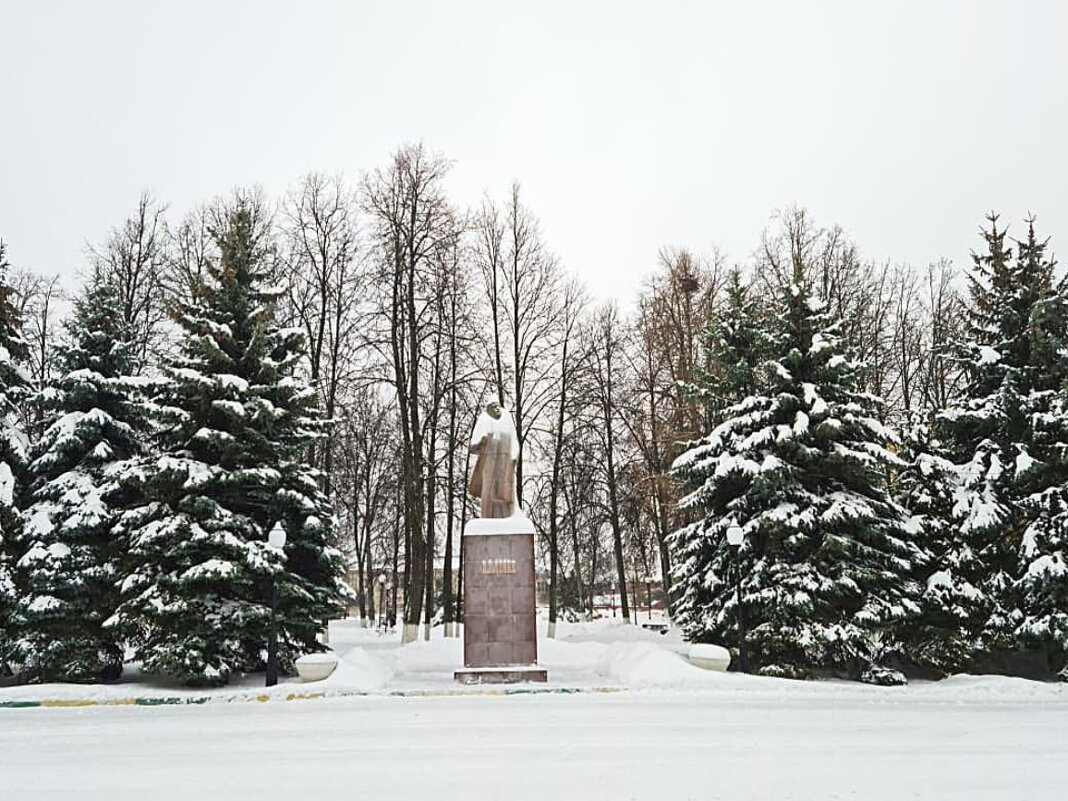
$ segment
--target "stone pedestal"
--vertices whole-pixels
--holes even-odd
[[[455,671],[454,680],[467,684],[489,683],[542,682],[547,680],[546,670],[536,667],[537,657],[534,561],[534,533],[532,525],[525,519],[503,518],[470,521],[464,530],[464,669]]]

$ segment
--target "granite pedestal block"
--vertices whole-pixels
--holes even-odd
[[[494,519],[472,521],[464,535],[464,669],[455,672],[456,681],[464,683],[505,683],[547,680],[546,670],[537,667],[533,530],[526,531],[510,519],[503,519],[499,525],[500,533],[492,533]]]

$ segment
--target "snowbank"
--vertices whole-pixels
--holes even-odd
[[[339,659],[337,667],[329,677],[323,681],[306,684],[310,688],[340,688],[365,692],[376,692],[385,688],[394,679],[395,671],[391,665],[361,648],[354,648]]]
[[[618,642],[606,647],[601,663],[601,672],[608,678],[631,689],[662,688],[691,688],[709,684],[715,680],[713,676],[690,663],[677,653],[651,643],[631,642]]]
[[[915,681],[904,687],[877,687],[844,681],[800,681],[702,670],[685,659],[686,644],[675,630],[663,635],[617,621],[605,620],[582,623],[558,623],[558,639],[546,638],[544,622],[539,623],[539,664],[549,670],[549,682],[530,691],[562,692],[612,689],[662,693],[676,697],[714,696],[722,704],[758,702],[771,705],[810,704],[872,704],[929,703],[980,706],[992,703],[1068,704],[1068,684],[1045,683],[1010,677],[960,675],[938,682]],[[158,678],[142,676],[136,665],[129,665],[121,683],[106,685],[46,684],[0,688],[0,704],[47,699],[58,701],[88,700],[103,703],[131,703],[129,699],[162,700],[192,703],[202,700],[270,700],[294,697],[376,694],[456,695],[459,691],[452,672],[463,664],[463,638],[443,638],[440,626],[433,631],[433,639],[400,646],[399,633],[381,633],[354,620],[331,623],[331,644],[339,660],[336,670],[323,681],[303,683],[295,677],[285,679],[274,688],[263,688],[263,674],[247,674],[221,689],[192,690]],[[462,692],[492,692],[494,688],[477,688]]]
[[[624,642],[651,642],[670,647],[683,647],[681,632],[677,629],[669,629],[666,634],[643,628],[639,625],[624,622],[617,618],[612,618],[585,622],[572,623],[564,621],[557,621],[557,639],[566,642],[592,641],[605,643]]]

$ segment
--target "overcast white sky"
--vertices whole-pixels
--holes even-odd
[[[344,171],[351,177],[382,163],[399,143],[421,139],[456,161],[450,185],[460,203],[476,204],[485,189],[501,198],[512,178],[520,180],[554,251],[600,295],[627,298],[654,264],[660,245],[720,246],[736,259],[746,259],[773,210],[796,202],[809,208],[819,222],[843,224],[870,257],[923,264],[944,254],[963,266],[985,210],[1000,209],[1020,233],[1024,212],[1032,210],[1060,253],[1068,248],[1068,4],[1057,2],[569,2],[61,2],[0,0],[0,233],[15,264],[71,276],[84,266],[83,244],[99,239],[133,209],[140,190],[149,188],[178,214],[235,186],[258,182],[276,196],[306,171]]]

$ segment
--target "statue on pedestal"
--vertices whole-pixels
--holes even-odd
[[[467,521],[463,533],[464,668],[454,671],[455,680],[464,684],[533,682],[547,682],[547,671],[537,665],[536,588],[533,524],[522,512],[517,501],[516,466],[519,455],[519,444],[511,416],[494,401],[479,415],[471,440],[471,452],[477,456],[468,489],[480,502],[480,518]]]
[[[496,402],[490,402],[479,416],[471,440],[471,452],[477,456],[468,489],[471,495],[480,498],[480,517],[484,519],[522,517],[516,498],[515,469],[519,454],[519,447],[514,425],[508,412]]]

